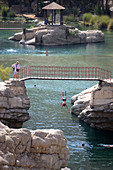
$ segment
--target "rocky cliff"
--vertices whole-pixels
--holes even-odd
[[[88,124],[92,127],[103,130],[106,130],[113,131],[113,82],[102,82],[97,85],[92,87],[92,88],[85,90],[79,94],[72,97],[71,100],[74,104],[71,109],[71,113],[72,113],[76,114],[79,118]]]
[[[66,145],[67,141],[63,134],[64,133],[60,130],[55,130],[51,129],[47,130],[38,130],[30,131],[26,129],[11,129],[1,123],[0,124],[0,169],[3,170],[32,170],[60,170],[64,167],[67,166],[69,157],[69,150]]]
[[[0,121],[6,125],[10,127],[17,128],[23,127],[22,126],[23,122],[24,122],[30,119],[29,113],[26,111],[29,109],[30,105],[30,101],[26,93],[26,88],[24,82],[20,81],[18,81],[8,80],[10,81],[0,82]]]
[[[72,27],[68,27],[64,25],[44,25],[42,27],[42,25],[38,27],[37,28],[25,30],[24,33],[17,33],[12,37],[8,38],[11,40],[15,40],[20,41],[20,43],[27,45],[47,45],[63,45],[80,44],[85,43],[100,42],[104,41],[104,35],[101,31],[97,30],[95,30],[81,31],[76,28]]]

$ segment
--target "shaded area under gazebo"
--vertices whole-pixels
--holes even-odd
[[[50,10],[52,11],[52,22],[51,20],[52,25],[56,23],[56,10],[60,10],[60,25],[63,25],[63,10],[66,9],[62,6],[54,2],[53,2],[48,5],[42,8],[44,11],[44,18],[46,21],[47,15],[47,11]]]

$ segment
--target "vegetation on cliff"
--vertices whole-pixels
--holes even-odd
[[[4,83],[4,81],[9,79],[9,76],[11,72],[11,68],[9,67],[4,68],[3,65],[0,65],[0,78]]]

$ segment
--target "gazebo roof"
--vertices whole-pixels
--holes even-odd
[[[61,10],[66,9],[64,7],[54,2],[53,2],[48,5],[42,8],[42,9],[49,10]]]

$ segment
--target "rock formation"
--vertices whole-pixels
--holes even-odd
[[[20,43],[27,45],[65,45],[78,44],[85,43],[100,42],[104,41],[104,35],[101,31],[97,30],[95,30],[81,31],[76,28],[72,27],[68,27],[64,25],[45,25],[47,26],[43,25],[42,27],[42,25],[38,27],[33,29],[24,30],[23,33],[17,33],[12,37],[8,38],[11,40],[15,40],[20,41]]]
[[[10,80],[11,81],[0,82],[0,121],[6,125],[10,127],[17,128],[23,127],[22,126],[23,122],[24,122],[30,119],[30,117],[27,111],[29,109],[30,105],[30,101],[26,93],[26,88],[24,82],[20,81],[16,81]]]
[[[51,129],[45,130],[38,130],[30,131],[26,129],[11,129],[1,123],[0,124],[0,169],[3,170],[18,170],[61,170],[61,168],[63,168],[67,166],[69,157],[69,150],[66,145],[67,145],[67,141],[63,134],[64,133],[60,130],[55,130]]]
[[[71,100],[74,104],[71,109],[71,113],[72,113],[76,114],[79,118],[88,124],[92,127],[102,130],[106,130],[113,131],[113,82],[102,82],[97,85],[92,87],[92,88],[85,90],[79,94],[72,97]]]

